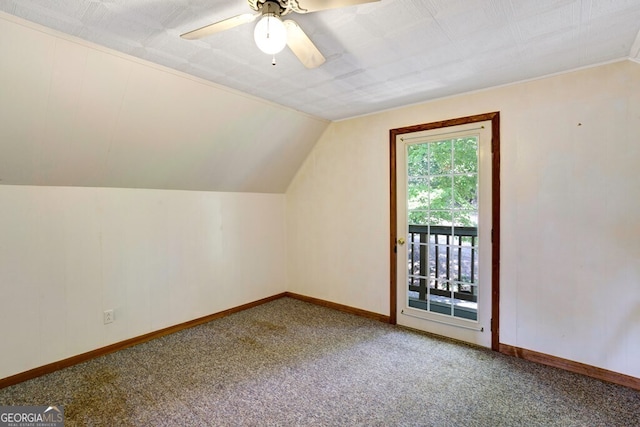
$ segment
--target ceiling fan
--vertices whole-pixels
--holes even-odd
[[[191,40],[198,39],[259,19],[254,31],[254,38],[257,45],[262,51],[273,56],[273,65],[275,65],[275,54],[280,52],[286,44],[306,68],[316,68],[326,61],[322,54],[295,21],[289,20],[282,21],[281,17],[285,16],[293,12],[302,14],[366,3],[375,2],[381,0],[247,0],[251,9],[259,13],[252,14],[248,13],[235,16],[188,32],[181,35],[182,38]]]

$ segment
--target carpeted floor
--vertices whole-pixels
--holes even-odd
[[[478,348],[410,331],[288,298],[284,298],[218,320],[115,353],[42,377],[0,390],[0,405],[63,405],[65,410],[66,426],[455,426],[628,426],[640,426],[640,392]]]

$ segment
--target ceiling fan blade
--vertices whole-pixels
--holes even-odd
[[[323,64],[326,60],[322,54],[295,21],[289,20],[284,21],[287,32],[287,45],[306,68],[315,68]]]
[[[211,24],[183,34],[179,37],[190,40],[199,39],[215,33],[227,30],[246,23],[254,21],[261,14],[242,14]]]
[[[315,11],[331,9],[345,7],[355,5],[380,1],[381,0],[299,0],[299,12],[302,13],[315,12]]]

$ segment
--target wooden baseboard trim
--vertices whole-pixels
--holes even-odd
[[[290,292],[284,292],[186,322],[142,335],[74,356],[4,378],[0,379],[0,389],[13,385],[44,375],[111,353],[167,335],[205,323],[285,297],[296,299],[314,304],[390,324],[390,316],[380,314],[329,301]],[[640,390],[640,378],[630,376],[585,364],[530,350],[500,343],[499,352],[507,355],[558,368],[638,390]]]
[[[111,353],[167,335],[224,317],[228,315],[252,308],[287,296],[285,292],[225,310],[209,315],[132,338],[87,352],[39,367],[1,379],[0,380],[0,389],[44,375]]]
[[[390,316],[388,316],[349,306],[312,297],[302,295],[286,291],[284,296],[303,301],[344,312],[380,321],[386,323],[390,323]]]
[[[631,388],[636,390],[640,390],[640,378],[630,376],[601,368],[538,352],[501,343],[499,346],[499,352],[508,355],[534,362],[558,368],[616,384]]]

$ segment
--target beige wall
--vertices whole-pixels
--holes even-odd
[[[494,111],[501,112],[502,157],[501,178],[501,342],[640,377],[640,254],[640,179],[637,171],[640,164],[640,64],[625,61],[538,80],[445,99],[331,124],[322,136],[292,182],[287,193],[289,290],[384,314],[389,314],[389,184],[388,147],[389,129]]]
[[[130,338],[280,293],[286,290],[285,261],[285,195],[64,187],[0,186],[0,336],[2,343],[0,378],[5,377]],[[103,310],[115,309],[115,322],[103,325]]]

